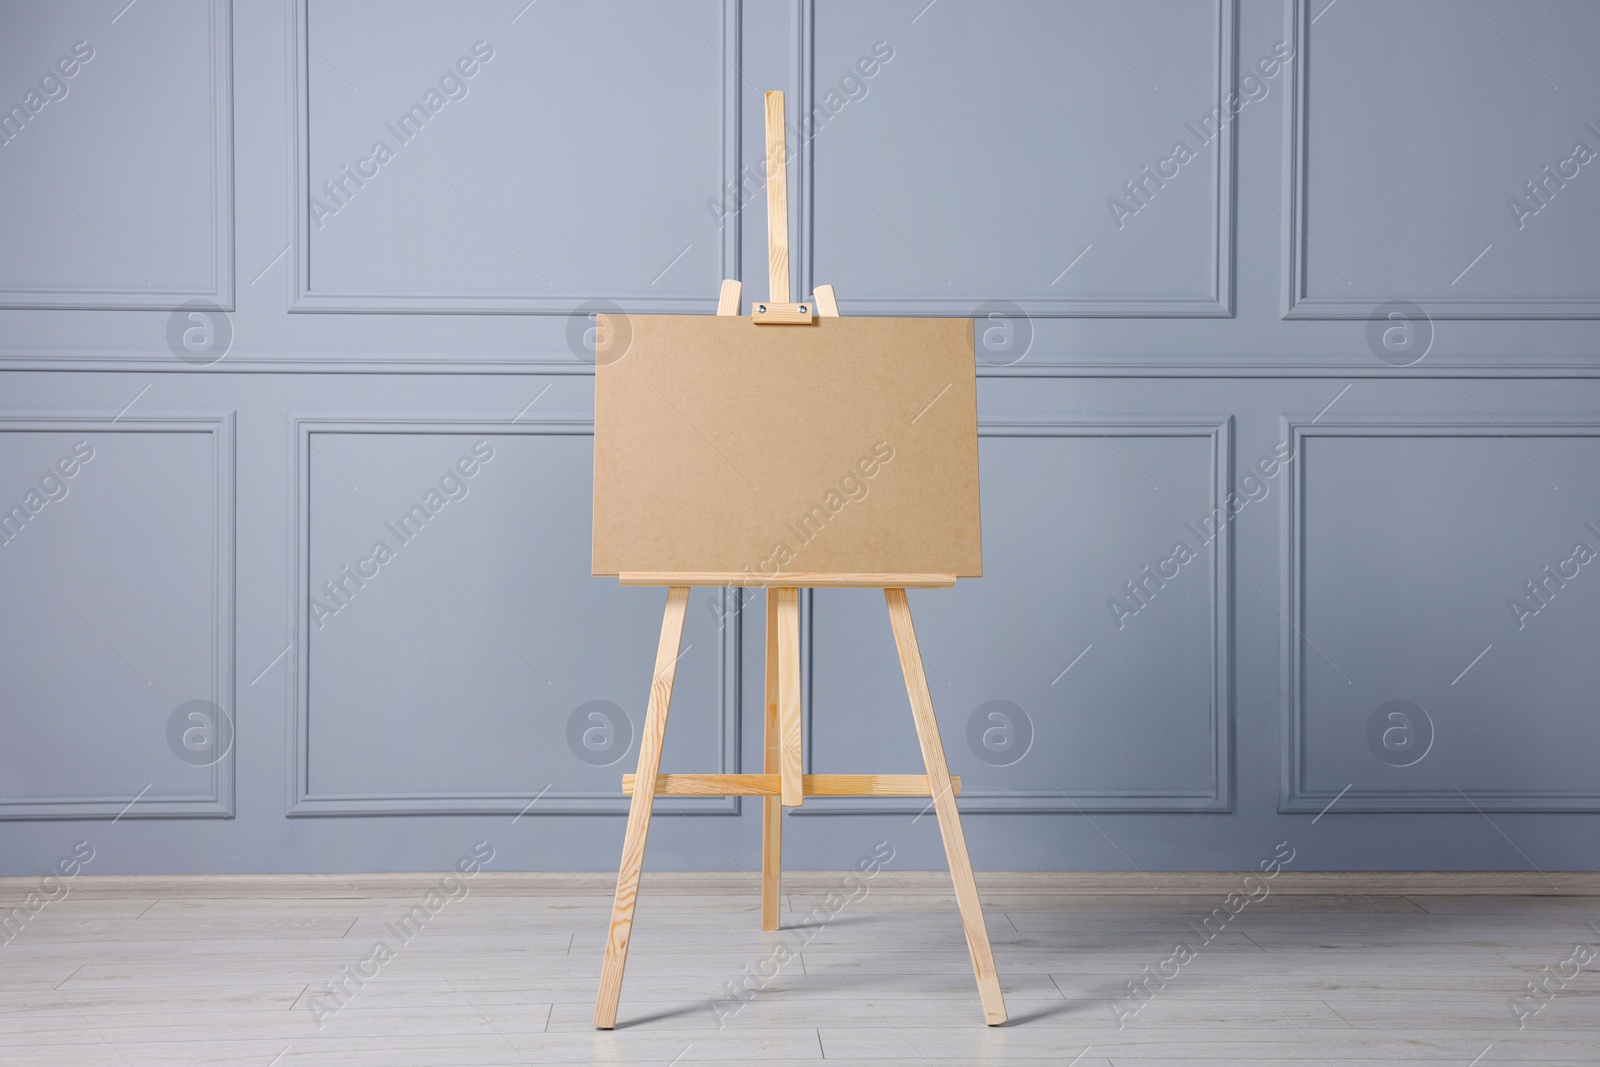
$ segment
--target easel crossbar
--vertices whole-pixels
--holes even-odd
[[[802,777],[803,795],[822,797],[932,797],[933,791],[926,775],[902,774],[807,774]],[[657,774],[654,793],[658,796],[781,796],[781,774],[758,774]],[[621,791],[628,797],[634,793],[636,774],[623,774]],[[951,776],[951,794],[957,797],[961,792],[959,776]]]
[[[622,586],[669,586],[797,588],[949,588],[956,584],[957,578],[953,574],[919,573],[784,573],[769,575],[741,572],[621,572],[618,577]]]

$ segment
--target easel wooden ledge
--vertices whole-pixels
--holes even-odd
[[[987,1025],[1004,1024],[1006,1012],[957,807],[960,783],[949,773],[907,599],[906,588],[951,588],[956,576],[936,574],[781,574],[771,577],[739,573],[634,573],[620,574],[622,585],[665,585],[668,593],[635,774],[623,776],[622,789],[631,799],[594,1020],[596,1029],[614,1029],[654,797],[742,795],[764,797],[762,868],[762,930],[779,929],[782,808],[800,806],[806,796],[932,796]],[[926,769],[926,775],[803,775],[798,592],[801,587],[882,587]],[[765,667],[765,741],[763,774],[659,774],[659,764],[690,588],[697,585],[767,588]],[[832,285],[817,285],[812,304],[778,301],[790,296],[784,97],[781,92],[768,92],[765,97],[770,300],[752,308],[754,323],[777,325],[811,325],[817,316],[839,316]],[[717,315],[737,316],[740,309],[741,281],[729,278],[722,283]]]

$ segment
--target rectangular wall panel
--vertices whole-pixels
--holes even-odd
[[[1590,697],[1600,683],[1593,643],[1600,621],[1600,564],[1580,561],[1600,554],[1599,426],[1514,423],[1494,425],[1330,424],[1292,426],[1296,449],[1285,544],[1291,606],[1285,636],[1290,657],[1283,809],[1319,812],[1335,799],[1345,811],[1600,811],[1591,755],[1600,739]]]
[[[227,0],[174,0],[118,12],[120,5],[6,3],[0,11],[0,203],[0,309],[172,309],[194,299],[230,308],[233,302],[232,6]]]
[[[725,277],[743,283],[743,312],[769,295],[762,93],[786,91],[793,296],[831,282],[847,314],[975,318],[985,577],[911,596],[975,863],[982,869],[1246,869],[1287,839],[1309,870],[1597,868],[1594,715],[1600,527],[1600,259],[1594,151],[1600,152],[1599,7],[1583,0],[875,0],[466,0],[0,1],[0,874],[31,876],[87,837],[105,874],[432,871],[490,839],[498,870],[615,870],[664,593],[590,577],[594,311],[709,313]],[[916,773],[922,765],[880,591],[820,590],[800,601],[808,770]],[[764,593],[697,589],[690,603],[663,771],[753,773],[762,767]],[[919,799],[811,798],[788,822],[786,867],[836,870],[887,838],[901,870],[943,868],[938,830]],[[760,805],[720,798],[662,798],[646,862],[653,870],[751,870],[760,863]],[[42,481],[82,438],[96,451],[70,478]]]
[[[626,812],[619,778],[636,760],[663,593],[629,588],[589,575],[592,430],[588,423],[528,419],[517,425],[396,420],[299,420],[298,646],[305,649],[294,719],[294,815]],[[678,709],[664,757],[667,770],[732,771],[737,741],[737,592],[700,589],[692,599],[675,694]],[[676,801],[683,812],[738,812],[737,799]]]
[[[1285,166],[1293,223],[1285,228],[1289,269],[1286,314],[1295,318],[1366,318],[1388,301],[1410,302],[1439,318],[1600,318],[1600,282],[1592,254],[1600,229],[1600,170],[1600,73],[1593,62],[1592,45],[1600,31],[1600,7],[1582,0],[1416,0],[1401,5],[1377,0],[1345,0],[1335,8],[1319,0],[1296,0],[1295,13],[1302,60],[1294,66]]]
[[[791,150],[800,141],[806,247],[802,283],[834,283],[845,314],[963,314],[999,296],[1032,315],[1228,315],[1231,311],[1233,163],[1235,3],[1088,2],[1066,5],[994,5],[950,0],[917,14],[922,2],[890,4],[820,3],[799,36],[803,108],[791,112]],[[1145,32],[1153,21],[1169,29],[1159,39]]]
[[[1230,439],[1227,423],[989,421],[981,429],[985,554],[984,578],[912,595],[921,645],[952,769],[963,777],[962,810],[978,812],[1217,811],[1231,807],[1229,526],[1214,517],[1228,499]],[[916,772],[922,767],[880,591],[822,590],[813,595],[811,642],[812,679],[808,750],[813,770],[831,773]],[[799,813],[920,811],[925,802],[808,801]]]
[[[7,737],[0,749],[0,819],[210,817],[233,814],[233,419],[146,419],[0,417],[0,423],[0,671]]]
[[[739,97],[736,70],[717,54],[737,51],[737,4],[704,0],[674,4],[544,4],[509,19],[500,4],[339,4],[300,0],[296,98],[297,311],[504,312],[567,313],[601,297],[637,311],[713,310],[721,278],[737,275],[737,220],[716,210],[735,165]],[[370,34],[375,20],[387,27],[381,42]],[[603,233],[592,222],[601,215],[609,220]]]

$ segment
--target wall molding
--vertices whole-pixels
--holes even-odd
[[[614,790],[533,789],[515,793],[481,791],[314,794],[309,784],[311,709],[306,655],[291,655],[288,716],[291,774],[287,812],[289,816],[452,815],[514,815],[627,814],[630,801],[620,792],[620,776],[631,765],[627,754],[615,765],[619,786]],[[295,650],[309,650],[311,581],[309,570],[311,436],[315,434],[476,434],[486,436],[593,436],[593,419],[571,416],[529,416],[514,423],[501,419],[466,419],[442,416],[387,417],[290,414],[293,430],[293,498],[291,540],[294,558],[289,601],[295,616]],[[738,770],[741,708],[740,676],[742,597],[740,589],[722,589],[724,619],[718,651],[719,695],[718,706],[719,740],[715,771],[728,774]],[[739,814],[740,797],[718,798],[681,798],[661,808],[659,815]]]
[[[1519,364],[1507,359],[1471,362],[1426,360],[1410,367],[1393,367],[1366,357],[1346,363],[1325,361],[1289,362],[1291,356],[1264,356],[1257,360],[1197,358],[1186,362],[1140,359],[1117,362],[1104,357],[1078,362],[1032,360],[1031,356],[1010,368],[977,363],[978,378],[1035,378],[1137,380],[1151,379],[1366,380],[1592,380],[1600,377],[1600,357],[1589,363],[1554,363],[1542,360]],[[443,353],[422,353],[406,360],[383,355],[352,358],[346,352],[309,350],[227,358],[197,373],[417,375],[592,376],[593,368],[563,352],[542,352],[529,358],[489,359],[468,356],[455,361]],[[120,356],[0,356],[0,372],[120,372],[196,374],[198,370],[166,355],[154,360],[147,353],[130,350]]]
[[[1294,461],[1284,466],[1288,480],[1280,513],[1280,590],[1285,608],[1279,635],[1284,650],[1281,701],[1283,725],[1279,813],[1323,812],[1337,799],[1340,811],[1347,813],[1392,814],[1438,812],[1517,812],[1547,814],[1600,811],[1600,788],[1582,793],[1541,790],[1471,790],[1469,801],[1454,789],[1371,790],[1350,786],[1342,793],[1311,789],[1306,783],[1307,763],[1304,688],[1304,650],[1305,478],[1302,473],[1305,442],[1312,437],[1374,437],[1397,438],[1470,437],[1498,440],[1519,437],[1600,438],[1600,423],[1576,423],[1565,420],[1535,421],[1514,417],[1493,422],[1394,420],[1332,420],[1315,423],[1299,418],[1282,418],[1284,439],[1292,442]]]
[[[73,881],[73,894],[85,900],[122,900],[161,897],[200,899],[344,899],[419,897],[438,888],[440,872],[372,873],[352,871],[348,874],[284,874],[82,875]],[[1272,879],[1270,892],[1281,895],[1393,895],[1600,896],[1600,872],[1572,870],[1549,871],[1550,877],[1536,871],[1332,870],[1316,871],[1283,869]],[[1061,871],[978,871],[984,893],[1048,896],[1225,896],[1239,891],[1244,877],[1262,878],[1260,869],[1233,870]],[[601,902],[614,892],[616,875],[611,871],[553,872],[483,870],[472,881],[472,893],[488,897],[591,896]],[[749,898],[752,871],[646,871],[642,875],[643,892]],[[950,899],[951,878],[946,870],[882,870],[873,877],[873,886],[885,892]],[[838,890],[842,879],[859,871],[785,870],[784,882],[793,892],[821,894]],[[0,876],[0,891],[20,896],[37,885],[37,876]]]
[[[1412,294],[1394,294],[1379,297],[1349,298],[1310,297],[1307,292],[1307,257],[1311,249],[1305,234],[1308,220],[1306,151],[1309,122],[1309,71],[1311,63],[1311,0],[1293,0],[1291,11],[1292,29],[1297,49],[1288,84],[1290,99],[1285,111],[1284,157],[1283,161],[1284,201],[1288,206],[1281,237],[1286,270],[1283,291],[1282,319],[1367,319],[1380,304],[1393,300],[1409,300],[1423,307],[1430,317],[1438,319],[1516,320],[1600,319],[1600,296],[1588,299],[1478,298],[1422,297]]]
[[[1183,359],[1172,341],[1146,340],[1132,344],[1144,355],[1118,356],[1103,341],[1091,350],[1051,333],[1047,344],[1042,324],[1031,353],[1015,367],[977,366],[981,378],[1140,379],[1302,379],[1509,380],[1531,378],[1581,380],[1600,378],[1600,352],[1584,342],[1548,338],[1549,343],[1503,342],[1492,352],[1450,356],[1436,351],[1413,367],[1393,367],[1371,358],[1353,332],[1342,342],[1318,328],[1303,342],[1317,354],[1293,352],[1292,337],[1279,337],[1266,352],[1251,343],[1249,356],[1216,353]],[[401,339],[374,351],[352,352],[321,337],[300,348],[285,348],[283,337],[265,337],[266,347],[241,346],[202,373],[540,375],[588,375],[593,369],[564,350],[558,338],[543,340],[535,350],[486,350],[468,339],[460,350],[405,350]],[[126,372],[195,374],[203,372],[170,356],[160,344],[133,346],[125,339],[59,350],[0,344],[0,370]],[[1289,175],[1304,149],[1290,144],[1303,133],[1309,63],[1309,0],[1296,0],[1287,7],[1299,56],[1286,78],[1284,174]],[[813,269],[814,145],[806,142],[797,153],[790,176],[797,194],[792,200],[795,274],[800,288],[809,288]],[[789,87],[796,101],[815,99],[815,0],[790,0]],[[296,31],[283,34],[286,75],[271,63],[274,86],[286,78],[294,106],[283,141],[292,170],[302,167],[305,115],[305,42]],[[723,170],[739,174],[741,91],[738,85],[723,88]],[[1295,305],[1292,281],[1278,284],[1284,319],[1361,319],[1373,306],[1365,301],[1336,314],[1315,313],[1310,304]],[[739,274],[740,205],[734,204],[722,237],[730,275]],[[738,47],[743,26],[740,0],[724,0],[723,49]],[[290,174],[291,196],[303,205],[309,174]],[[1294,226],[1282,227],[1284,263],[1294,266]],[[302,26],[309,0],[298,0],[282,10]],[[1238,27],[1237,0],[1219,0],[1218,11]],[[1233,210],[1236,150],[1230,146],[1228,208]],[[853,301],[843,293],[846,313],[876,313],[871,304]],[[1299,186],[1304,173],[1283,179],[1285,205]],[[958,303],[940,311],[970,315],[977,302]],[[231,5],[224,0],[211,0],[216,11],[231,21]],[[221,88],[231,96],[231,50],[221,56],[230,68]],[[224,98],[218,112],[231,127],[231,98]],[[1231,213],[1226,251],[1232,264],[1235,239]],[[707,292],[702,306],[675,310],[709,311],[716,294]],[[256,337],[260,330],[235,316],[239,329]],[[1231,73],[1237,76],[1237,45],[1231,45]],[[738,82],[737,74],[725,63],[724,80]],[[226,302],[234,299],[231,262]],[[226,234],[232,254],[231,203]],[[305,225],[304,212],[297,212],[297,225]],[[221,162],[231,167],[231,150]]]
[[[1209,546],[1213,571],[1211,648],[1211,790],[1203,792],[1150,790],[1067,793],[1050,790],[987,790],[969,787],[964,789],[959,804],[964,813],[1024,814],[1232,812],[1234,795],[1233,704],[1232,550],[1233,530],[1231,521]],[[1232,487],[1233,417],[1178,419],[1111,418],[1090,422],[1082,418],[1031,416],[1024,418],[979,418],[979,436],[1036,438],[1187,437],[1207,439],[1211,450],[1210,507],[1222,510]],[[879,814],[919,814],[927,808],[926,802],[915,800],[864,801],[856,798],[809,798],[804,806],[788,811],[789,816]],[[812,722],[808,685],[804,724],[809,771]],[[942,732],[947,752],[959,740],[946,711]],[[809,657],[802,666],[809,681],[811,668]],[[907,774],[921,767],[906,767]]]
[[[231,412],[207,416],[164,417],[21,414],[0,413],[0,433],[52,432],[93,434],[192,433],[210,435],[213,460],[214,530],[212,625],[212,684],[208,699],[237,718],[237,696],[235,670],[236,569],[235,510],[235,415]],[[235,742],[224,757],[210,767],[209,792],[199,795],[145,793],[130,806],[133,796],[90,795],[0,799],[0,821],[82,819],[233,818],[235,811],[235,787],[238,740],[235,730]]]
[[[1212,177],[1218,191],[1213,207],[1211,293],[1204,297],[1180,298],[1149,296],[1124,297],[1006,298],[1032,317],[1232,318],[1234,311],[1234,270],[1236,178],[1236,141],[1232,121],[1216,136],[1216,165]],[[842,292],[837,296],[842,315],[968,316],[983,303],[997,298],[995,293],[940,297],[891,296]],[[795,273],[802,299],[814,292],[815,206],[815,159],[812,139],[801,143],[795,187],[798,215],[791,209],[791,225],[797,225]],[[815,0],[798,0],[791,19],[793,42],[791,95],[803,104],[802,116],[815,112]],[[1216,10],[1214,47],[1216,106],[1226,111],[1224,101],[1237,84],[1238,0],[1213,0]]]
[[[329,292],[312,288],[312,223],[309,206],[311,192],[309,135],[310,113],[309,74],[309,0],[296,0],[292,10],[292,117],[289,152],[293,172],[291,213],[294,221],[293,296],[287,309],[293,313],[502,314],[570,315],[587,302],[609,299],[636,314],[677,313],[714,314],[719,294],[713,284],[702,298],[607,292],[564,296],[466,296],[419,293],[357,294]],[[721,73],[720,105],[722,129],[721,187],[714,192],[720,198],[739,181],[741,103],[739,62],[742,26],[742,0],[722,0],[721,53],[730,59],[718,61]],[[721,278],[740,278],[740,205],[737,200],[721,228],[720,263]]]
[[[234,310],[234,245],[232,0],[208,0],[210,50],[211,170],[210,175],[212,243],[211,248],[211,287],[199,290],[140,288],[76,289],[0,289],[0,310],[175,310],[188,301],[204,299],[214,302],[227,311]]]

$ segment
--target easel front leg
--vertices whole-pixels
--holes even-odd
[[[764,746],[763,772],[770,774],[780,774],[781,738],[779,711],[778,597],[776,589],[767,589],[766,594],[765,693]],[[763,801],[762,890],[762,928],[766,932],[779,930],[782,826],[783,813],[781,796],[765,796]]]
[[[689,594],[688,586],[670,587],[664,614],[644,727],[641,734],[638,765],[630,807],[594,1019],[596,1029],[614,1028],[661,754]]]
[[[886,601],[940,828],[987,1024],[993,1026],[1006,1022],[1006,1012],[950,778],[905,589],[885,588]]]

